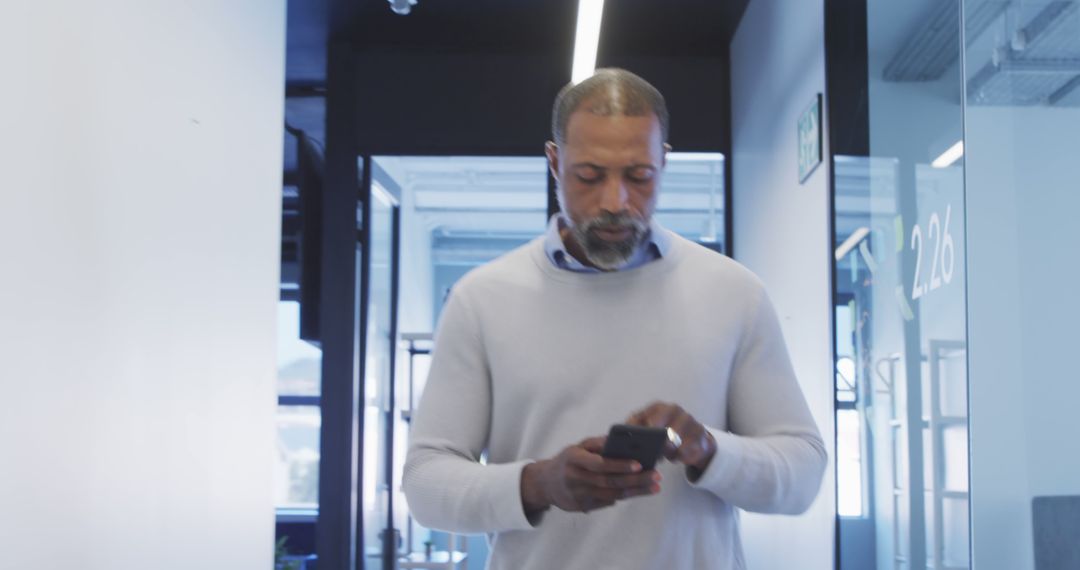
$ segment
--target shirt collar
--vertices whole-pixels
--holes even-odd
[[[560,232],[560,221],[562,217],[561,213],[553,216],[549,222],[544,241],[545,252],[549,260],[555,267],[571,271],[585,273],[601,273],[602,271],[584,264],[569,253],[562,239]],[[670,237],[665,229],[654,218],[650,219],[648,240],[626,263],[615,271],[623,271],[635,268],[666,256],[670,247]]]

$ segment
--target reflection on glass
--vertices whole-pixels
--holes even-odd
[[[944,462],[943,469],[943,476],[944,492],[952,491],[967,492],[969,483],[968,464],[968,430],[966,425],[955,425],[944,428],[942,436],[942,443],[944,450],[943,456]]]
[[[843,517],[863,517],[863,483],[861,422],[857,410],[840,410],[837,414],[837,452],[838,514]]]
[[[837,315],[837,376],[854,380],[837,387],[837,463],[840,507],[855,485],[866,482],[866,518],[840,519],[841,560],[844,570],[912,568],[942,570],[968,568],[967,558],[954,555],[969,550],[967,535],[955,531],[958,504],[967,505],[966,479],[967,447],[957,443],[967,431],[966,330],[965,213],[962,147],[963,134],[960,5],[953,2],[896,2],[892,0],[867,0],[869,155],[834,157],[837,296],[850,310],[852,372],[843,355],[839,335],[846,334]],[[857,456],[867,478],[854,480],[842,472],[853,453],[845,451],[847,433],[862,435],[864,452]]]
[[[944,540],[942,556],[943,562],[947,567],[965,568],[970,566],[969,549],[969,503],[967,498],[949,498],[943,502],[943,508],[942,525],[944,529]]]
[[[865,481],[867,472],[865,468],[863,426],[857,383],[854,338],[855,325],[853,308],[854,300],[846,303],[838,302],[835,311],[835,320],[837,329],[836,346],[835,394],[837,409],[836,423],[837,501],[837,510],[840,517],[867,517],[865,505]]]
[[[1080,388],[1075,371],[1077,324],[1080,320],[1080,298],[1076,294],[1080,265],[1075,262],[1080,244],[1075,224],[1080,206],[1078,149],[1080,145],[1080,2],[1073,0],[1016,0],[992,3],[979,0],[963,0],[965,26],[969,30],[966,49],[965,170],[968,191],[967,214],[969,220],[971,425],[971,504],[975,567],[1025,570],[1060,567],[1080,567],[1076,552],[1080,523],[1042,512],[1038,505],[1061,505],[1080,496],[1080,454],[1075,453],[1080,417],[1076,409]],[[988,4],[999,4],[996,15],[987,18]]]

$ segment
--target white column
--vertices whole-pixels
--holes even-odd
[[[275,376],[275,324],[279,266],[285,10],[284,0],[128,0],[7,2],[0,10],[0,68],[4,72],[0,120],[0,373],[0,556],[3,568],[124,570],[208,568],[268,568],[272,567]]]

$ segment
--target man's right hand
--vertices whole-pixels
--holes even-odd
[[[606,458],[600,455],[607,437],[594,437],[566,448],[553,458],[529,464],[523,470],[521,481],[522,500],[527,513],[534,514],[553,506],[568,512],[585,512],[613,505],[617,501],[637,496],[656,494],[660,489],[660,474],[654,470],[643,472],[637,461]]]

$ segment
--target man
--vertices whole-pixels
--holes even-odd
[[[553,140],[545,147],[562,209],[543,237],[469,274],[456,285],[441,318],[429,378],[416,417],[403,481],[410,508],[420,525],[456,532],[490,534],[490,569],[743,569],[735,509],[781,513],[802,513],[816,497],[826,462],[824,446],[793,373],[776,315],[758,280],[736,262],[664,230],[652,220],[667,152],[668,113],[661,94],[639,76],[608,68],[558,94],[554,108]],[[634,463],[600,456],[609,426],[620,423],[673,428],[683,443],[651,472]]]

